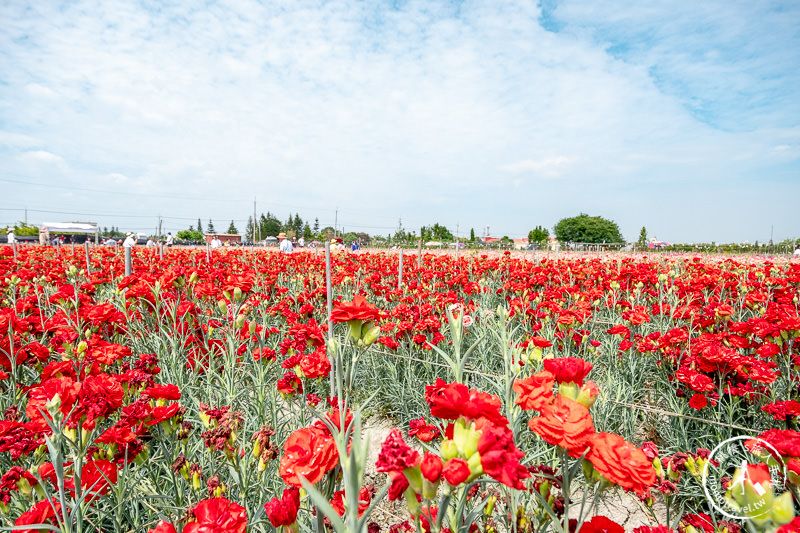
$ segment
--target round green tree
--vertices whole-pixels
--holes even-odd
[[[557,239],[563,242],[594,243],[620,243],[625,242],[616,223],[598,216],[592,216],[582,213],[579,216],[563,219],[558,222],[554,228]]]
[[[532,244],[546,244],[547,240],[549,237],[549,231],[541,226],[537,226],[537,227],[530,231],[528,235],[529,243]]]

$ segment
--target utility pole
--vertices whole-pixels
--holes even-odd
[[[256,240],[256,227],[257,223],[256,214],[256,199],[254,196],[254,201],[253,222],[253,243],[255,246]]]
[[[338,206],[335,211],[335,215],[334,232],[334,237],[338,237],[338,212]]]
[[[27,214],[27,207],[25,207],[25,215],[24,213],[25,225],[27,226],[28,221]]]
[[[162,221],[160,213],[159,215],[159,219],[157,231],[158,238],[159,242],[161,240],[162,232]]]

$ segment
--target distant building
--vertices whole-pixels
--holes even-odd
[[[513,239],[513,248],[516,250],[523,250],[527,248],[529,244],[529,239],[527,238],[519,238],[517,239]]]

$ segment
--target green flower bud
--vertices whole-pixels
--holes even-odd
[[[480,454],[476,452],[469,457],[467,461],[470,471],[470,475],[467,481],[472,481],[484,473],[483,466],[482,468],[481,458]]]
[[[403,473],[408,481],[409,483],[409,487],[413,489],[415,493],[421,493],[423,485],[423,479],[419,465],[414,467],[410,467],[403,469]]]
[[[575,383],[565,382],[559,384],[559,392],[561,395],[573,400],[577,400],[580,390],[579,386]]]
[[[55,394],[51,399],[46,402],[45,406],[47,410],[51,417],[55,418],[57,413],[58,413],[62,403],[59,394]]]
[[[348,323],[350,330],[350,334],[351,338],[355,341],[359,340],[361,337],[361,332],[363,321],[359,319],[349,320]]]
[[[497,498],[493,495],[492,495],[487,498],[487,502],[485,507],[484,510],[484,515],[488,517],[492,515]]]
[[[440,448],[441,456],[444,461],[455,458],[459,455],[458,445],[452,440],[447,440],[442,443]]]
[[[375,342],[378,338],[380,336],[381,330],[378,326],[373,324],[366,332],[362,327],[362,335],[361,339],[366,347]]]
[[[420,507],[420,503],[418,502],[416,494],[413,489],[409,486],[404,493],[408,509],[410,514],[414,515],[418,514]]]
[[[775,499],[772,505],[772,516],[771,514],[772,521],[779,525],[790,523],[794,517],[794,511],[791,492],[788,491],[783,493]]]
[[[423,498],[428,499],[432,499],[436,498],[438,490],[440,483],[439,481],[435,482],[431,482],[423,477],[422,486],[422,494]]]
[[[477,446],[480,435],[480,433],[474,430],[474,426],[472,424],[468,427],[463,419],[459,419],[454,423],[453,440],[456,444],[460,453],[464,457],[471,457],[477,450]]]

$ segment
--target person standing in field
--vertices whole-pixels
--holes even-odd
[[[131,248],[135,246],[136,242],[134,238],[135,234],[131,232],[126,233],[126,238],[123,243],[123,247],[127,248]]]
[[[290,240],[289,240],[284,232],[280,232],[277,237],[279,239],[280,243],[279,247],[280,251],[287,254],[291,254],[293,250],[293,246]]]
[[[166,246],[168,247],[172,247],[174,242],[174,239],[170,232],[168,232],[166,239]]]
[[[8,244],[12,245],[16,242],[15,239],[14,229],[10,226],[7,231],[7,240]]]

